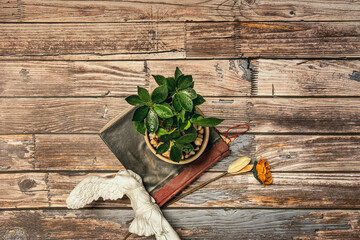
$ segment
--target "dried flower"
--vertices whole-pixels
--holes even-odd
[[[259,162],[255,161],[253,171],[254,176],[259,182],[265,186],[272,183],[273,180],[272,175],[270,171],[270,166],[267,162],[266,159],[260,158]]]

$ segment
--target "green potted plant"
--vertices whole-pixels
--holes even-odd
[[[125,100],[132,105],[137,106],[132,118],[135,128],[139,133],[143,134],[146,142],[151,151],[164,161],[175,164],[184,164],[196,160],[204,151],[209,139],[209,127],[214,127],[223,121],[223,119],[204,117],[201,111],[197,107],[205,102],[204,98],[193,89],[194,85],[193,79],[191,75],[184,75],[177,66],[175,72],[175,76],[166,78],[160,75],[152,75],[159,86],[152,91],[151,96],[146,89],[138,86],[138,95],[134,95],[128,96]]]

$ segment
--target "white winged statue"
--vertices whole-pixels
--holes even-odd
[[[72,191],[66,201],[68,209],[79,209],[101,197],[105,200],[115,200],[123,197],[124,193],[131,201],[131,205],[135,213],[135,217],[129,228],[129,232],[134,233],[140,236],[148,236],[155,235],[157,240],[181,240],[168,222],[164,217],[159,207],[143,186],[141,177],[130,170],[120,170],[114,178],[107,178],[96,176],[89,176],[79,183]]]

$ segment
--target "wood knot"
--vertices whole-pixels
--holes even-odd
[[[22,192],[25,192],[34,187],[36,187],[36,181],[32,179],[25,179],[21,181],[18,184],[19,187]]]

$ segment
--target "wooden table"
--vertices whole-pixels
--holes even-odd
[[[128,106],[123,98],[135,92],[137,84],[152,90],[156,86],[150,74],[172,75],[176,65],[195,78],[195,89],[207,99],[202,110],[208,115],[227,118],[218,128],[223,131],[236,124],[247,123],[251,125],[251,130],[231,144],[232,153],[200,177],[192,187],[224,171],[229,163],[240,156],[266,157],[272,168],[274,184],[263,188],[251,174],[224,178],[185,198],[163,212],[183,239],[360,239],[360,197],[360,0],[311,1],[229,0],[189,1],[182,0],[144,1],[70,1],[0,0],[0,7],[0,225],[0,236],[7,239],[121,239],[127,232],[126,221],[133,217],[128,200],[97,202],[82,210],[73,211],[66,208],[65,200],[73,187],[88,175],[106,175],[117,172],[122,166],[96,134],[106,123]]]

